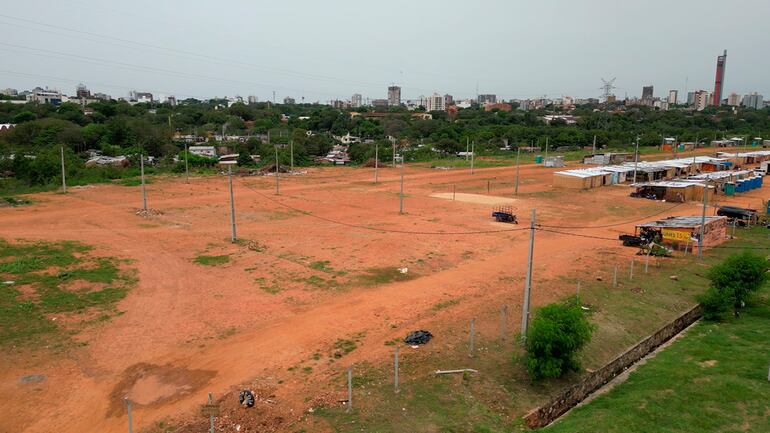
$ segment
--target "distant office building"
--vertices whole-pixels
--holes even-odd
[[[752,108],[758,110],[764,108],[763,100],[763,96],[758,94],[756,91],[752,93],[744,96],[741,105],[747,108]]]
[[[348,104],[348,102],[347,101],[339,100],[332,100],[330,103],[331,106],[338,109],[342,109],[347,108]]]
[[[83,84],[81,83],[77,85],[76,90],[76,97],[80,99],[86,99],[91,97],[91,93],[90,90]]]
[[[444,103],[446,107],[451,106],[449,105],[454,105],[454,101],[453,96],[449,94],[445,94],[444,97]]]
[[[352,95],[351,100],[351,106],[354,107],[358,107],[362,106],[362,95],[357,93]]]
[[[668,96],[667,103],[671,105],[677,104],[678,100],[678,91],[676,90],[670,90]]]
[[[170,95],[165,98],[164,102],[167,103],[173,107],[177,105],[177,100],[175,96],[174,95]]]
[[[372,106],[381,108],[383,107],[387,107],[389,104],[389,100],[387,99],[373,99],[371,102]]]
[[[288,96],[283,99],[283,103],[287,105],[291,105],[295,104],[295,99],[291,97]]]
[[[18,93],[17,89],[9,88],[4,88],[6,89],[0,90],[0,94],[2,94],[8,96],[16,96],[19,94]]]
[[[651,99],[653,98],[654,86],[650,85],[651,86],[643,86],[642,93],[642,99],[645,100]]]
[[[717,106],[721,105],[726,66],[726,62],[727,50],[724,50],[723,55],[717,57],[717,61],[715,83],[714,91],[712,95],[712,99],[711,104]]]
[[[694,105],[695,101],[695,92],[688,92],[687,97],[686,105],[690,106]]]
[[[249,105],[254,104],[255,104],[259,101],[258,100],[257,96],[251,95],[250,94],[247,98],[248,103]]]
[[[694,106],[697,111],[701,111],[705,109],[709,104],[709,95],[707,91],[703,90],[698,91],[694,92],[693,101]]]
[[[480,105],[488,104],[493,104],[497,103],[496,95],[494,94],[481,94],[477,96],[477,100]]]
[[[424,102],[420,104],[425,107],[426,111],[430,112],[431,111],[445,111],[444,97],[438,93],[434,93],[433,95],[426,97],[421,97],[421,100]]]
[[[129,94],[129,101],[141,103],[148,103],[153,101],[153,97],[152,93],[146,92],[131,91]]]
[[[735,107],[741,105],[741,96],[734,92],[727,96],[727,105]]]
[[[110,100],[113,98],[109,95],[104,93],[98,92],[95,93],[91,95],[94,99],[105,100]]]
[[[401,87],[397,86],[388,86],[388,96],[387,100],[389,106],[399,106],[401,103]]]
[[[43,104],[49,104],[58,105],[62,103],[63,99],[62,93],[57,90],[53,90],[46,88],[45,89],[38,87],[34,88],[27,96],[27,101],[32,102],[37,102]]]

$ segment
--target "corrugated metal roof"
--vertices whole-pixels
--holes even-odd
[[[699,227],[701,223],[702,217],[700,216],[676,216],[660,220],[652,221],[637,225],[637,227],[644,227],[665,228],[669,227],[682,228],[686,228]],[[723,216],[707,216],[705,219],[707,224],[714,221],[722,219],[726,220],[727,218]]]

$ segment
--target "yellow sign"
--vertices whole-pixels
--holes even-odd
[[[691,238],[691,232],[687,231],[683,231],[667,229],[662,229],[662,235],[663,239],[669,240],[680,241],[689,241]]]

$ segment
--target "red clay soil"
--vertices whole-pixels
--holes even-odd
[[[0,432],[124,432],[127,420],[123,397],[134,400],[134,429],[141,432],[168,418],[182,424],[182,431],[202,431],[208,421],[197,413],[211,391],[216,398],[243,385],[257,391],[257,406],[244,412],[229,394],[216,425],[233,431],[287,431],[310,406],[335,403],[340,397],[330,383],[350,362],[382,362],[391,351],[384,343],[429,323],[435,334],[506,302],[511,306],[511,317],[518,317],[526,262],[528,231],[529,213],[536,208],[539,223],[554,226],[592,226],[623,222],[608,228],[559,230],[614,239],[620,233],[633,231],[633,222],[651,215],[699,215],[698,203],[678,205],[628,197],[629,187],[613,186],[582,192],[552,189],[552,169],[529,165],[521,167],[521,184],[516,202],[520,225],[491,222],[492,206],[429,197],[442,192],[485,194],[489,179],[493,196],[513,197],[514,167],[478,169],[473,176],[466,170],[406,169],[405,215],[398,214],[399,171],[383,167],[378,185],[373,185],[373,169],[315,168],[302,175],[281,175],[281,196],[274,195],[274,177],[236,177],[234,181],[238,238],[257,242],[230,244],[229,199],[226,176],[160,179],[148,186],[148,206],[162,212],[145,217],[135,214],[141,203],[140,188],[110,185],[70,189],[69,194],[36,194],[34,205],[0,210],[0,237],[7,239],[76,240],[96,247],[95,253],[131,259],[139,282],[117,306],[124,313],[102,324],[85,328],[77,338],[81,343],[54,357],[45,347],[0,353]],[[556,278],[584,268],[607,254],[631,256],[635,251],[613,241],[538,231],[535,254],[533,306],[560,298],[573,288],[563,288]],[[758,207],[760,199],[770,197],[769,188],[736,197],[729,202]],[[197,254],[230,255],[229,263],[212,267],[194,263]],[[356,340],[357,349],[347,355],[334,345],[337,340]],[[449,311],[433,308],[439,302],[461,297],[464,302]],[[21,376],[45,374],[43,382],[23,382]],[[408,268],[405,276],[395,269]]]

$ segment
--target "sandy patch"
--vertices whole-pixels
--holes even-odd
[[[453,200],[453,194],[455,201],[465,202],[469,203],[491,205],[496,205],[511,204],[516,202],[516,199],[504,197],[464,193],[435,193],[430,195],[430,197],[449,200]]]

